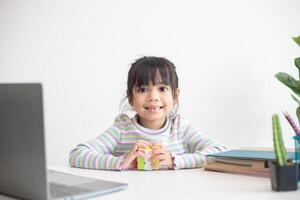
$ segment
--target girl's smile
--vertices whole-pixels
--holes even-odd
[[[163,106],[158,106],[153,105],[145,107],[145,109],[152,113],[158,112],[162,110],[163,108]]]

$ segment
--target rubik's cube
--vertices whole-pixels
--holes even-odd
[[[156,147],[150,148],[152,147],[147,147],[145,148],[140,148],[137,150],[142,151],[143,151],[145,155],[145,158],[141,156],[138,156],[137,159],[137,169],[140,170],[158,170],[159,168],[159,160],[155,160],[151,161],[152,153],[152,149],[156,148],[160,148],[161,147]]]

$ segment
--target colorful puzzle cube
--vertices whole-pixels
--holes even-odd
[[[137,159],[137,169],[140,170],[155,170],[159,169],[159,160],[157,160],[151,161],[152,153],[152,149],[156,148],[160,148],[161,147],[156,147],[150,148],[152,147],[147,147],[145,148],[140,148],[137,150],[142,151],[143,151],[145,155],[145,158],[141,156],[138,156]]]

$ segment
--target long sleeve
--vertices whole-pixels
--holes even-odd
[[[119,139],[122,128],[122,116],[117,117],[113,126],[97,137],[84,143],[77,145],[70,153],[69,158],[69,162],[70,166],[75,167],[81,168],[98,169],[113,170],[117,170],[120,163],[124,159],[123,156],[114,156],[113,154],[118,144]]]
[[[197,168],[202,167],[202,166],[206,161],[206,155],[208,154],[220,152],[225,151],[228,149],[213,139],[208,137],[201,132],[198,128],[192,125],[190,125],[184,124],[181,129],[180,131],[180,135],[183,141],[182,141],[185,146],[186,152],[186,153],[178,155],[176,155],[172,154],[172,155],[174,159],[175,169],[190,168]]]

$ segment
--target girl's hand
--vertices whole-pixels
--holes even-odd
[[[174,165],[172,156],[170,151],[166,149],[164,145],[160,143],[153,143],[152,146],[152,156],[151,161],[155,160],[159,160],[159,167],[160,169],[165,167],[166,165],[168,168],[169,169],[174,169]],[[159,148],[154,148],[157,147]]]
[[[137,168],[137,164],[136,160],[137,156],[141,156],[145,157],[144,153],[142,151],[138,151],[138,148],[146,148],[151,146],[151,143],[148,142],[144,140],[138,140],[134,145],[130,152],[127,154],[126,155],[123,162],[121,163],[120,168],[121,169],[135,169]]]

